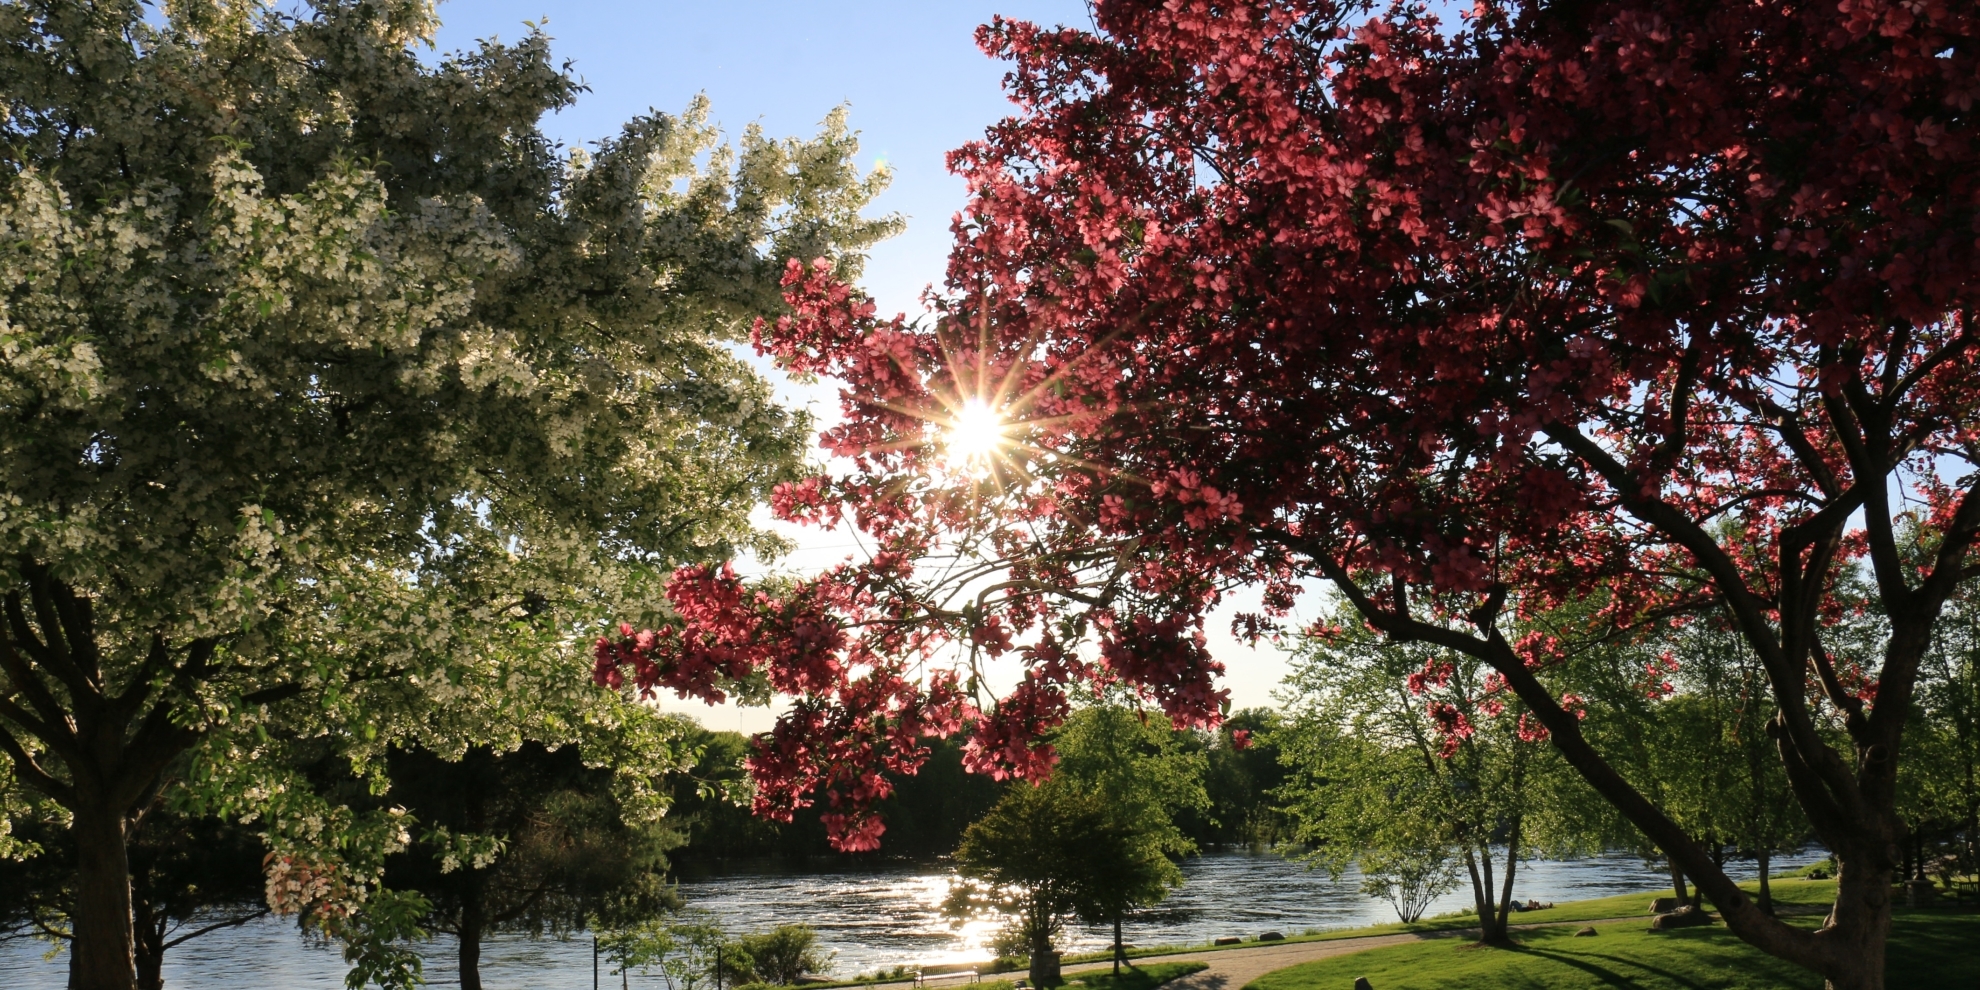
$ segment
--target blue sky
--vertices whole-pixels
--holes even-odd
[[[1050,24],[1091,26],[1082,0],[925,0],[921,2],[820,0],[717,0],[713,2],[621,2],[617,0],[454,0],[442,4],[441,51],[463,48],[484,37],[519,38],[527,21],[544,21],[555,51],[591,88],[575,106],[543,122],[547,133],[573,147],[614,134],[625,119],[652,109],[677,113],[698,93],[708,94],[712,116],[733,136],[755,121],[771,136],[810,135],[832,107],[847,104],[852,127],[861,132],[861,166],[886,160],[896,174],[876,210],[906,215],[907,232],[875,248],[863,281],[884,312],[918,312],[922,287],[940,280],[950,242],[949,219],[964,203],[965,187],[943,165],[946,152],[974,138],[1013,109],[999,88],[1006,66],[983,55],[974,44],[974,29],[996,15]],[[1285,659],[1270,649],[1252,650],[1228,636],[1229,617],[1242,606],[1232,601],[1213,616],[1209,631],[1213,653],[1226,663],[1235,706],[1265,705],[1285,671]],[[781,564],[797,571],[831,564],[853,550],[843,533],[795,532],[801,549]],[[667,698],[662,707],[694,713],[712,728],[767,729],[771,716],[762,710],[707,709]],[[783,392],[825,413],[835,388]]]
[[[1011,109],[999,87],[1005,66],[982,55],[973,42],[975,27],[998,15],[1055,24],[1089,25],[1086,8],[1080,0],[924,0],[920,2],[723,0],[711,2],[618,2],[614,0],[452,0],[441,5],[441,50],[463,48],[486,36],[513,40],[525,33],[524,21],[543,21],[557,52],[592,89],[576,106],[544,122],[548,133],[572,146],[615,134],[622,121],[651,109],[678,113],[697,92],[709,95],[713,115],[732,136],[756,121],[772,136],[810,135],[833,106],[850,105],[852,126],[861,132],[861,165],[885,159],[897,175],[880,207],[910,217],[908,232],[876,248],[865,282],[885,312],[915,308],[922,286],[940,279],[949,242],[948,222],[963,200],[964,186],[943,167],[945,152],[977,136]]]

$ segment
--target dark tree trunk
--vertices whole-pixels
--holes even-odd
[[[1122,917],[1117,914],[1113,920],[1113,976],[1118,977],[1120,973],[1120,967],[1125,958],[1123,945],[1122,924]]]
[[[1680,907],[1693,903],[1687,889],[1685,874],[1677,860],[1673,856],[1669,863],[1673,886],[1674,896]]]
[[[464,886],[459,931],[458,965],[462,990],[482,990],[479,959],[486,922],[482,894],[482,885],[478,870],[474,870]]]
[[[1480,944],[1501,945],[1510,944],[1509,925],[1510,893],[1513,880],[1512,864],[1509,859],[1503,882],[1503,895],[1496,893],[1495,888],[1501,885],[1495,881],[1490,846],[1466,848],[1466,859],[1472,882],[1474,900],[1480,921]]]
[[[1760,911],[1770,916],[1775,913],[1771,898],[1770,873],[1771,853],[1763,848],[1755,854],[1759,875],[1759,887],[1756,905]]]
[[[70,990],[135,990],[136,979],[131,888],[122,810],[103,808],[99,802],[80,803],[73,811],[72,832],[77,845],[78,871],[75,908],[72,917],[74,940],[71,946]]]
[[[1031,946],[1031,952],[1027,976],[1034,987],[1042,988],[1056,986],[1060,981],[1060,963],[1049,939],[1034,936]]]
[[[23,583],[4,595],[5,623],[0,625],[0,671],[5,673],[12,689],[0,698],[0,750],[12,760],[16,777],[45,794],[72,815],[71,834],[77,849],[77,879],[70,949],[70,990],[135,990],[137,981],[128,839],[128,825],[156,794],[168,763],[199,740],[200,730],[176,723],[172,706],[206,676],[217,641],[196,639],[176,654],[161,634],[152,634],[148,651],[120,689],[107,682],[94,626],[92,599],[56,579],[34,560],[23,559],[16,572]],[[41,753],[31,753],[15,732],[40,740]],[[53,773],[40,762],[46,757],[62,762],[67,774]]]
[[[165,947],[165,937],[168,920],[155,914],[150,903],[144,899],[133,897],[133,923],[136,978],[138,990],[163,990],[162,964]]]
[[[1885,990],[1886,941],[1891,921],[1894,864],[1886,863],[1882,869],[1864,865],[1873,861],[1873,856],[1848,856],[1837,853],[1837,897],[1822,935],[1834,940],[1836,951],[1832,968],[1825,973],[1827,990]]]
[[[1488,922],[1493,913],[1489,898],[1488,890],[1490,881],[1489,872],[1489,861],[1486,866],[1486,872],[1481,876],[1477,853],[1473,848],[1467,845],[1465,849],[1465,859],[1474,898],[1474,907],[1482,926]]]
[[[1509,915],[1512,901],[1518,858],[1518,848],[1522,839],[1520,819],[1514,818],[1509,837],[1502,889],[1496,917],[1496,938],[1499,943],[1510,944]]]

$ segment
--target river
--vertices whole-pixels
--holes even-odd
[[[846,867],[765,863],[730,865],[718,871],[688,873],[679,888],[690,906],[711,910],[730,930],[751,931],[799,921],[815,926],[826,949],[835,953],[832,974],[844,978],[893,966],[986,958],[985,942],[997,925],[989,919],[954,928],[939,910],[951,878],[940,864],[893,864]],[[1125,925],[1126,940],[1144,945],[1202,942],[1220,936],[1346,928],[1395,920],[1389,905],[1358,893],[1358,875],[1335,880],[1275,855],[1218,851],[1184,861],[1185,883],[1166,903]],[[340,990],[345,970],[337,948],[305,941],[288,921],[268,919],[204,936],[168,952],[165,969],[167,990]],[[593,976],[590,940],[557,941],[497,936],[485,946],[482,969],[486,986],[503,990],[588,990]],[[1629,855],[1615,854],[1578,860],[1525,862],[1516,877],[1515,893],[1521,900],[1568,901],[1667,887],[1669,876]],[[0,986],[12,990],[59,990],[66,985],[67,958],[44,959],[45,943],[0,942]],[[455,983],[452,941],[444,938],[425,947],[426,977],[436,987]],[[1070,932],[1065,948],[1079,952],[1104,946],[1110,933],[1095,929]],[[1433,904],[1430,915],[1469,907],[1468,887],[1459,889]],[[1775,861],[1777,871],[1823,859],[1824,853],[1812,850]],[[663,987],[659,978],[633,975],[632,986]],[[1731,871],[1741,879],[1752,877],[1751,863],[1739,863]]]

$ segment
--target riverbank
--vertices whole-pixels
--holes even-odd
[[[1192,958],[1204,954],[1321,942],[1349,941],[1391,936],[1408,937],[1476,931],[1476,915],[1466,910],[1413,923],[1392,923],[1288,934],[1279,939],[1261,940],[1258,933],[1240,937],[1239,943],[1220,945],[1210,942],[1133,947],[1125,953],[1130,959]],[[1515,912],[1510,921],[1521,928],[1570,923],[1605,922],[1649,917],[1650,902],[1656,898],[1674,896],[1669,888],[1554,904],[1544,910]],[[1825,914],[1835,895],[1835,881],[1784,877],[1774,879],[1769,883],[1778,914]],[[988,960],[924,967],[930,973],[969,969],[986,972],[1022,969],[1023,960],[1005,961],[1002,967]],[[1070,965],[1111,960],[1111,951],[1068,954],[1063,961]],[[819,990],[841,987],[888,985],[882,978],[818,984]],[[1758,881],[1742,882],[1742,889],[1757,892]]]
[[[1625,986],[1653,990],[1708,986],[1745,990],[1820,987],[1819,978],[1752,949],[1720,926],[1654,934],[1647,931],[1652,899],[1672,894],[1666,889],[1558,904],[1551,909],[1514,915],[1519,945],[1509,950],[1475,947],[1476,919],[1454,915],[1409,925],[1382,925],[1228,945],[1145,947],[1129,952],[1140,966],[1203,962],[1204,970],[1168,984],[1168,990],[1335,990],[1365,975],[1381,990],[1490,990],[1543,986],[1555,990]],[[1980,911],[1899,910],[1893,933],[1890,986],[1970,986],[1980,981],[1980,959],[1969,951],[1980,937]],[[1835,895],[1833,880],[1777,879],[1771,885],[1778,912],[1799,924],[1817,925]],[[1110,963],[1089,956],[1067,958],[1067,978],[1105,971]],[[868,983],[875,990],[898,990],[909,983]],[[1597,930],[1596,938],[1578,938],[1574,933],[1585,926]]]

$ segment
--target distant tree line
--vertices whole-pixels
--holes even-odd
[[[1280,719],[1271,708],[1234,711],[1221,733],[1166,730],[1179,751],[1202,755],[1196,782],[1208,797],[1205,805],[1181,807],[1174,812],[1174,828],[1196,848],[1270,847],[1293,836],[1274,792],[1286,779],[1274,734]],[[740,786],[747,777],[741,762],[749,755],[749,738],[737,732],[698,730],[690,738],[703,755],[689,772],[674,780],[672,817],[685,834],[685,843],[673,854],[676,861],[689,868],[731,859],[845,857],[827,844],[820,807],[805,808],[786,824],[751,815],[748,807],[726,796],[721,785]],[[929,759],[916,776],[891,776],[895,794],[879,805],[888,825],[881,851],[869,857],[925,859],[952,854],[969,826],[985,816],[1010,786],[964,769],[958,740],[931,740]],[[1229,745],[1234,732],[1248,743],[1243,749]]]

